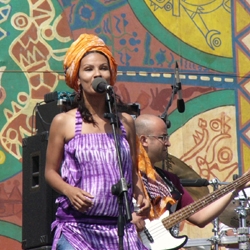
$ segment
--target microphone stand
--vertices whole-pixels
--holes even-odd
[[[172,104],[175,94],[177,94],[177,93],[180,88],[179,86],[173,85],[172,86],[172,90],[171,97],[169,101],[167,106],[166,106],[165,110],[160,117],[162,119],[166,122],[168,128],[170,127],[170,124],[167,124],[167,122],[170,122],[167,119],[167,115],[168,117],[167,112],[168,110]]]
[[[119,245],[119,249],[122,250],[124,249],[123,243],[124,229],[125,223],[132,220],[132,217],[130,208],[128,200],[128,186],[125,179],[123,175],[120,150],[119,143],[117,139],[117,135],[115,126],[117,127],[118,123],[118,119],[119,119],[117,114],[113,114],[111,104],[111,96],[113,93],[113,89],[109,88],[106,93],[106,97],[108,104],[109,112],[111,113],[105,113],[104,116],[105,118],[110,119],[110,123],[113,131],[116,149],[118,160],[120,175],[120,179],[116,184],[112,185],[111,192],[112,190],[112,194],[117,196],[118,204],[118,229]],[[125,220],[125,216],[123,215],[124,207],[123,201],[125,203],[126,215],[126,222]],[[115,103],[115,99],[114,97],[114,101]]]
[[[177,93],[180,88],[179,84],[178,86],[176,85],[172,85],[172,91],[170,99],[165,109],[165,110],[160,117],[165,123],[168,129],[169,128],[171,127],[171,122],[167,119],[168,115],[168,113],[167,115],[168,110],[172,104],[174,97]],[[162,163],[162,169],[165,169],[165,160],[163,160]]]

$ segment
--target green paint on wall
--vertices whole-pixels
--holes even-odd
[[[0,221],[0,235],[3,236],[16,240],[20,242],[21,242],[22,238],[22,227],[16,225],[8,222],[2,221]]]

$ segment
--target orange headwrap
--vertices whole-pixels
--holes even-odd
[[[117,72],[117,65],[114,59],[110,50],[105,44],[103,40],[96,36],[91,34],[81,34],[77,40],[72,43],[67,52],[64,60],[64,64],[65,80],[68,86],[76,91],[78,90],[78,86],[77,82],[78,78],[78,73],[80,65],[81,60],[86,53],[90,51],[100,51],[108,58],[111,74],[110,84],[113,86],[115,84]]]

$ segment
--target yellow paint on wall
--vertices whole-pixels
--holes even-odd
[[[250,104],[248,100],[242,95],[239,95],[240,103],[240,108],[241,112],[240,119],[241,126],[243,126],[250,121],[250,111],[249,113],[250,108]]]
[[[235,29],[237,33],[244,29],[245,28],[249,26],[250,15],[249,14],[239,2],[235,1],[236,3],[236,13],[235,18],[236,20],[235,25]]]
[[[238,73],[240,77],[246,77],[246,75],[250,73],[250,69],[249,66],[250,62],[250,58],[240,50],[240,48],[237,49],[238,59]]]
[[[145,0],[145,2],[152,13],[161,24],[164,27],[181,40],[186,43],[195,48],[210,54],[225,57],[232,58],[232,42],[231,19],[231,8],[230,1],[227,2],[227,6],[223,5],[221,0],[213,0],[191,1],[177,0],[173,1],[173,6],[170,5],[169,1],[161,1],[161,2],[154,0]]]
[[[5,162],[6,158],[6,157],[3,151],[0,151],[0,164],[3,164]]]
[[[242,164],[244,165],[242,165],[244,172],[245,172],[250,169],[250,149],[248,145],[246,145],[243,141],[242,144],[242,157],[243,155]]]

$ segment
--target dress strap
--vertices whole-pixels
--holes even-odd
[[[126,134],[127,134],[124,126],[122,122],[120,120],[120,127],[122,134],[122,135],[126,136]]]
[[[75,135],[77,135],[81,134],[82,128],[82,121],[83,121],[80,113],[78,109],[76,112],[75,123]]]

